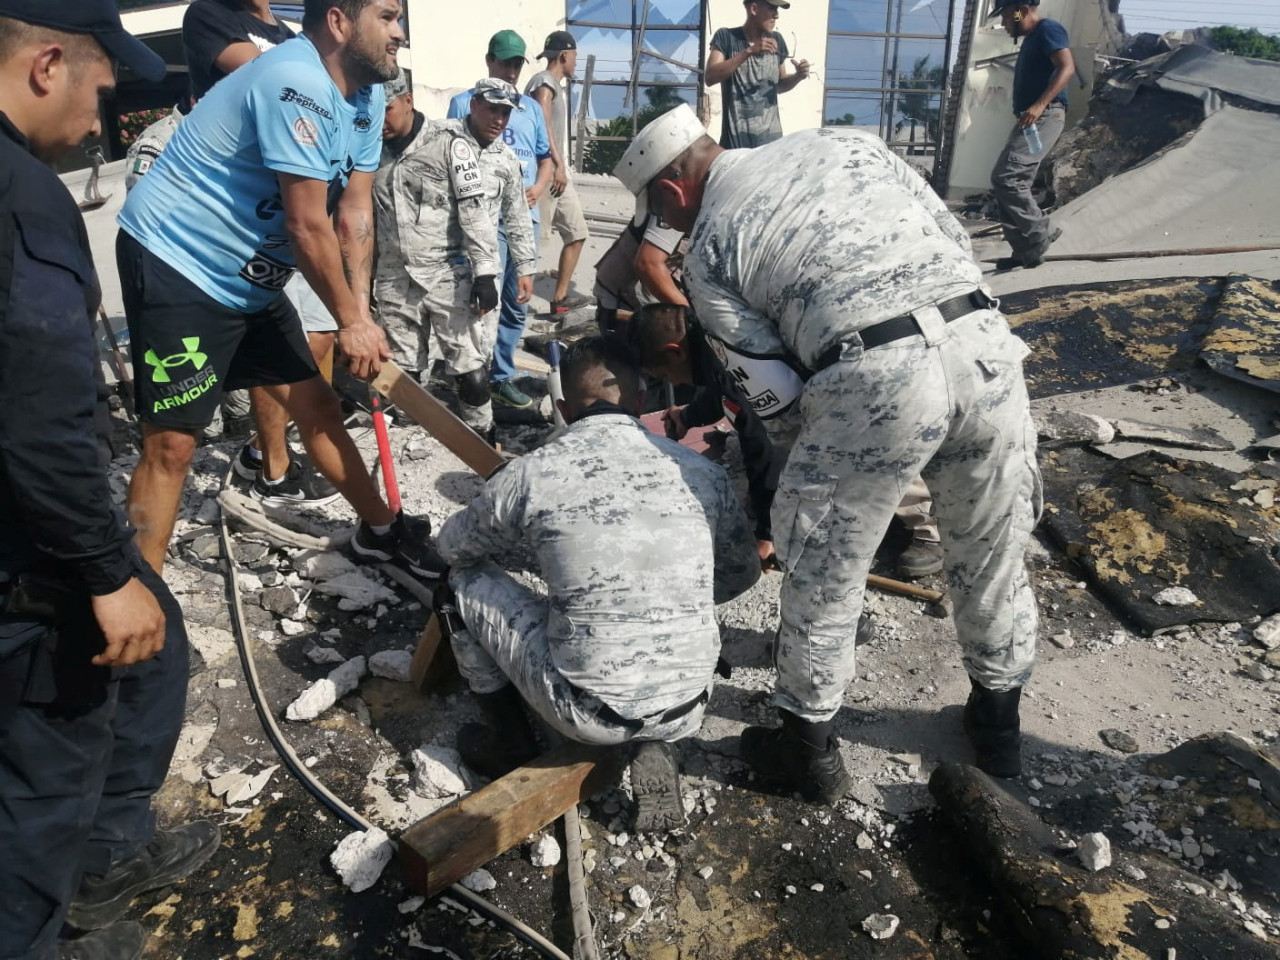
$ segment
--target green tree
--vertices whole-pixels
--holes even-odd
[[[1214,46],[1220,51],[1251,58],[1273,61],[1280,61],[1280,35],[1267,35],[1254,28],[1242,29],[1231,26],[1216,26],[1210,32],[1210,37]]]
[[[902,118],[895,126],[896,131],[913,122],[924,126],[930,142],[936,143],[940,141],[941,99],[939,95],[943,89],[945,80],[945,67],[941,65],[931,68],[929,64],[931,57],[927,55],[915,60],[910,74],[899,73],[896,85],[900,90],[895,96],[896,113]]]
[[[628,113],[600,124],[595,131],[595,135],[601,137],[625,137],[627,140],[590,140],[585,147],[583,161],[584,172],[610,174],[621,158],[632,138],[632,120]],[[647,103],[636,112],[636,130],[641,130],[656,118],[678,105],[687,102],[676,87],[647,87],[644,92]]]

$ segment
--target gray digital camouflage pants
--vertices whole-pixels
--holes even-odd
[[[774,656],[778,674],[774,703],[812,722],[830,719],[838,710],[855,671],[855,636],[867,574],[891,518],[912,481],[922,472],[933,494],[956,630],[968,674],[990,689],[1005,690],[1027,682],[1034,662],[1037,612],[1023,556],[1043,503],[1035,439],[1021,362],[1028,350],[997,310],[978,311],[946,325],[933,306],[915,313],[926,333],[863,352],[855,336],[839,361],[810,378],[799,401],[801,426],[780,480],[771,515],[776,549],[785,574],[781,596],[781,622]]]
[[[403,270],[377,279],[374,290],[378,321],[385,331],[394,361],[405,369],[426,372],[430,370],[430,338],[434,334],[449,375],[455,377],[479,369],[488,369],[497,335],[498,313],[496,309],[479,318],[470,308],[471,272],[468,263],[442,264],[439,268],[412,275]],[[482,405],[475,406],[459,402],[459,418],[478,432],[484,433],[492,424],[492,404],[487,398]]]
[[[1045,244],[1051,232],[1050,218],[1041,210],[1032,193],[1032,187],[1039,165],[1053,148],[1063,131],[1065,123],[1065,108],[1060,104],[1051,104],[1036,123],[1043,149],[1037,154],[1030,153],[1022,127],[1016,123],[996,163],[991,174],[993,193],[999,207],[1004,236],[1016,258],[1030,253]]]
[[[474,693],[491,693],[512,682],[532,710],[561,735],[579,742],[612,746],[635,739],[673,741],[692,735],[700,727],[705,704],[667,723],[647,722],[643,729],[634,730],[599,719],[596,714],[601,704],[597,698],[569,684],[553,665],[547,629],[549,603],[490,562],[453,570],[450,577],[458,608],[467,629],[454,634],[451,643],[460,672]]]

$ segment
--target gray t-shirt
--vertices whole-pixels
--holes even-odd
[[[553,98],[550,109],[551,127],[550,135],[563,156],[567,156],[568,144],[568,103],[558,79],[546,69],[531,77],[524,91],[525,96],[534,97],[538,88],[545,85],[552,91]]]
[[[743,148],[760,146],[778,139],[783,135],[778,108],[778,85],[781,65],[790,55],[784,38],[776,32],[767,35],[777,43],[777,55],[758,54],[751,57],[720,84],[722,97],[722,129],[720,144],[726,148]],[[742,27],[717,29],[710,46],[720,51],[729,60],[750,46]]]

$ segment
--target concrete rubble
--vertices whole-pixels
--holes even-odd
[[[394,854],[394,847],[384,830],[376,828],[350,833],[340,841],[330,856],[330,863],[351,892],[358,893],[374,886]]]
[[[338,700],[355,689],[367,669],[366,657],[358,656],[350,659],[334,670],[325,678],[315,682],[285,709],[287,719],[295,721],[306,721],[315,719],[333,706]]]
[[[414,789],[420,795],[429,799],[443,799],[453,797],[468,791],[470,782],[457,751],[451,748],[433,744],[424,744],[412,752],[411,760],[414,771]]]

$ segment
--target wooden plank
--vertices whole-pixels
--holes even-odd
[[[873,574],[867,576],[867,585],[886,592],[912,597],[931,602],[940,602],[945,595],[943,592],[929,589],[913,584]]]
[[[486,477],[505,461],[499,453],[412,378],[393,362],[383,361],[379,374],[370,382],[373,387],[418,423],[469,467],[482,477]]]
[[[564,814],[568,809],[615,783],[630,752],[624,747],[603,748],[571,743],[552,751],[410,827],[399,837],[398,854],[406,884],[419,893],[431,898],[458,880],[524,840],[527,836]]]
[[[433,611],[429,617],[421,635],[411,665],[411,679],[415,687],[421,690],[428,690],[439,686],[459,676],[451,644],[444,641],[437,616]]]

